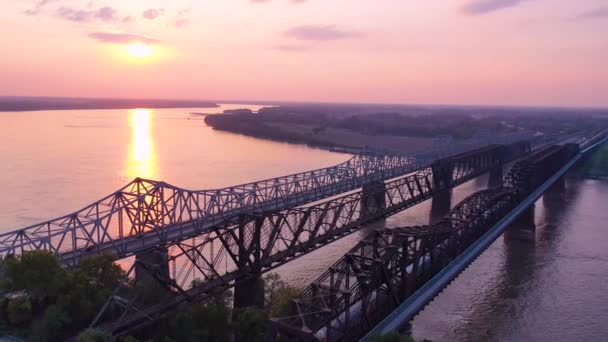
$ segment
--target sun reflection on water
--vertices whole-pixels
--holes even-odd
[[[151,112],[146,109],[135,109],[130,111],[129,120],[129,124],[131,128],[131,142],[129,158],[127,168],[127,173],[130,178],[140,177],[143,178],[154,179],[157,171],[156,159],[151,128]]]

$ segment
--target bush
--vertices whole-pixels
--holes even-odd
[[[52,305],[47,308],[44,316],[33,322],[30,328],[29,339],[33,341],[62,341],[69,337],[66,333],[70,329],[66,329],[70,323],[69,315],[64,310],[64,309],[56,305]]]
[[[265,307],[268,308],[270,316],[273,317],[278,314],[289,305],[290,301],[294,298],[301,292],[298,288],[288,285],[282,280],[281,280],[279,275],[275,273],[270,273],[263,277],[264,282],[265,300]]]
[[[2,284],[3,289],[7,291],[26,291],[34,303],[38,304],[48,299],[54,298],[60,293],[65,281],[65,272],[61,267],[57,258],[51,252],[45,251],[29,251],[17,257],[6,259],[4,263],[5,280]]]
[[[92,329],[88,329],[78,335],[77,340],[79,342],[113,342],[113,338],[103,332],[96,330]]]
[[[17,297],[19,298],[10,299],[8,304],[7,311],[8,320],[10,324],[17,326],[22,326],[31,321],[33,316],[32,311],[32,307],[31,303],[29,299],[25,297]]]
[[[264,311],[260,309],[252,307],[246,307],[248,308],[236,309],[234,314],[233,329],[234,332],[240,341],[262,342],[268,340],[267,333],[268,329],[267,326],[268,322],[267,321],[268,317]]]

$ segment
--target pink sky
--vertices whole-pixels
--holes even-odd
[[[2,54],[0,58],[0,95],[179,98],[221,100],[257,100],[532,105],[578,106],[608,106],[608,5],[605,0],[275,0],[130,0],[0,0],[0,13]],[[152,45],[154,53],[150,58],[136,59],[127,56],[124,46],[134,40]]]

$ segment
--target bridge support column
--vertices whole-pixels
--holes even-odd
[[[452,183],[453,179],[454,165],[452,161],[445,159],[436,161],[431,167],[433,176],[433,184],[435,192],[440,192],[444,190],[449,189]]]
[[[560,196],[565,193],[566,189],[566,185],[565,176],[561,176],[553,185],[551,185],[544,195],[545,196],[549,195],[550,196]]]
[[[361,216],[365,218],[376,215],[386,209],[386,189],[384,181],[378,181],[366,185],[362,187],[361,210]]]
[[[503,165],[500,165],[490,170],[489,174],[488,183],[488,187],[491,188],[501,187],[503,180]]]
[[[246,277],[238,281],[234,289],[234,308],[243,308],[252,306],[260,308],[264,308],[264,283],[262,278],[261,253],[261,233],[264,222],[264,218],[257,218],[252,221],[243,221],[238,227],[239,261],[237,266],[248,274]]]
[[[256,274],[238,283],[237,284],[234,289],[234,307],[237,308],[253,307],[264,308],[264,282],[260,274]]]
[[[169,267],[169,258],[168,249],[164,247],[159,247],[152,250],[145,251],[137,254],[135,261],[136,262],[135,267],[136,283],[154,281],[151,277],[157,277],[156,283],[160,280],[170,280]]]
[[[429,222],[430,224],[434,224],[448,214],[451,209],[452,190],[445,190],[441,192],[436,194],[432,198],[430,213]]]
[[[536,226],[535,225],[535,206],[533,205],[523,212],[511,225],[505,232],[504,235],[505,240],[535,241]]]

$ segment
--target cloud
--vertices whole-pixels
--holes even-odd
[[[361,33],[353,31],[340,30],[333,25],[320,26],[312,25],[306,25],[294,27],[284,32],[286,36],[294,38],[298,40],[306,40],[325,41],[347,39],[360,37]]]
[[[138,35],[123,33],[94,32],[88,34],[88,37],[102,43],[121,44],[126,44],[134,42],[140,42],[150,44],[157,43],[161,42],[159,40]]]
[[[608,7],[600,7],[581,13],[573,18],[575,20],[586,20],[603,19],[608,18]]]
[[[121,20],[118,16],[118,12],[113,8],[108,6],[104,6],[95,10],[79,10],[68,7],[60,7],[57,11],[57,15],[62,18],[70,21],[79,22],[85,22],[97,20],[108,22]]]
[[[527,0],[473,0],[463,6],[462,10],[465,14],[470,15],[481,15],[504,9],[513,7],[517,6],[526,1]]]
[[[164,9],[158,9],[153,8],[143,11],[142,16],[146,19],[153,20],[157,18],[163,14],[164,13]]]
[[[286,52],[300,52],[309,50],[309,48],[305,46],[297,45],[283,45],[279,44],[281,45],[275,45],[270,47],[271,49]]]
[[[39,0],[33,5],[35,6],[31,9],[25,11],[25,14],[30,15],[36,15],[49,3],[56,1],[57,0]]]
[[[176,15],[171,21],[171,24],[176,27],[182,27],[187,26],[190,22],[190,18],[191,8],[186,8],[188,9],[179,10]]]

